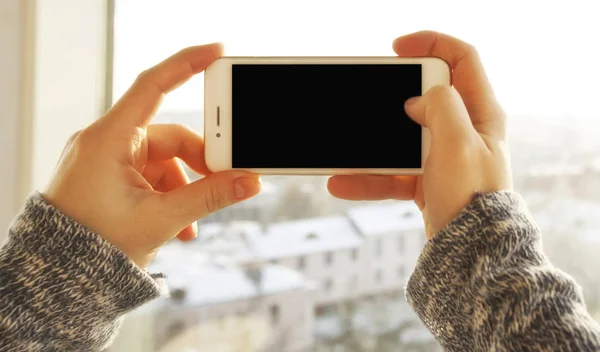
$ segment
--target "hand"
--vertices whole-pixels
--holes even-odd
[[[72,137],[64,151],[56,171],[43,195],[45,199],[67,215],[94,231],[120,249],[140,267],[145,267],[163,244],[177,236],[182,240],[190,240],[196,236],[195,221],[215,211],[256,195],[260,189],[260,182],[256,175],[247,172],[229,171],[211,174],[205,165],[203,138],[192,130],[180,125],[148,125],[158,107],[164,94],[176,88],[221,56],[222,47],[218,44],[187,48],[141,74],[132,86],[106,115]],[[207,177],[191,183],[177,159],[182,160],[193,170]]]
[[[423,176],[370,176],[366,175],[336,176],[329,179],[328,188],[331,194],[337,197],[350,200],[413,199],[422,211],[428,239],[441,230],[471,201],[476,192],[487,192],[512,189],[512,182],[506,137],[505,114],[496,99],[476,50],[471,46],[450,36],[425,30],[394,40],[393,48],[398,55],[404,57],[436,56],[448,62],[452,70],[453,86],[438,86],[431,89],[422,97],[411,98],[405,105],[406,112],[415,121],[430,130],[431,138],[430,153],[426,161]],[[403,153],[399,150],[389,153]]]

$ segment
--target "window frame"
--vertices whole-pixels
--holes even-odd
[[[398,247],[398,250],[400,254],[404,254],[406,251],[406,239],[404,234],[403,233],[399,233],[401,234],[398,234],[397,238],[398,244],[397,242]]]
[[[272,326],[277,326],[279,323],[281,319],[281,309],[277,303],[274,303],[269,306],[269,320]]]
[[[359,257],[359,252],[358,248],[352,248],[351,251],[351,259],[353,262],[357,262]]]
[[[383,239],[380,235],[380,237],[377,237],[375,241],[375,247],[376,245],[375,252],[376,258],[381,258],[383,255]]]
[[[377,284],[379,284],[383,283],[383,275],[384,277],[383,270],[381,269],[377,269],[375,275],[375,280]]]
[[[334,284],[334,280],[331,278],[326,278],[323,286],[324,290],[325,293],[328,294],[332,292]]]
[[[0,33],[0,45],[7,49],[2,58],[0,90],[3,94],[0,98],[0,111],[2,118],[0,125],[0,138],[10,153],[0,154],[0,162],[13,172],[3,174],[0,178],[5,196],[0,199],[0,226],[6,229],[16,214],[23,206],[27,197],[35,190],[43,190],[53,173],[57,162],[69,137],[75,132],[91,124],[112,105],[112,89],[114,34],[114,0],[99,2],[83,2],[74,0],[36,1],[6,0],[1,3],[2,13],[6,13],[9,20],[2,24],[7,30]],[[0,244],[6,235],[4,230],[0,235]],[[78,63],[72,66],[74,59]]]
[[[325,253],[325,262],[326,266],[332,266],[334,261],[334,253],[330,251]]]

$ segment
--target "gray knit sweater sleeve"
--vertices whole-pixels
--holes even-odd
[[[100,351],[106,348],[116,333],[124,314],[165,292],[164,280],[160,276],[155,277],[140,269],[117,249],[94,233],[69,218],[43,200],[37,193],[27,201],[24,211],[17,217],[9,231],[9,238],[0,249],[0,352],[57,351]]]
[[[452,222],[426,245],[407,287],[407,296],[409,302],[446,351],[470,352],[475,351],[600,351],[600,327],[587,313],[580,287],[569,276],[552,266],[542,252],[540,232],[529,216],[522,199],[510,191],[477,195],[470,205]]]

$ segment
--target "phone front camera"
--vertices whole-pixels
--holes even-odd
[[[219,133],[217,133],[216,136],[218,138],[222,135]]]

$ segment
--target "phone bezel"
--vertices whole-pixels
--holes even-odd
[[[390,57],[222,57],[211,64],[206,70],[204,76],[204,92],[205,98],[204,115],[205,160],[208,168],[213,172],[228,170],[232,170],[232,128],[231,107],[232,73],[231,66],[235,64],[330,64],[334,65],[349,64],[422,64],[422,95],[435,85],[451,85],[451,71],[447,63],[439,58],[431,57],[410,58]],[[336,168],[327,169],[285,168],[238,169],[265,175],[330,175],[353,174],[396,175],[417,175],[422,173],[424,164],[429,153],[430,137],[428,128],[422,128],[422,168],[371,168],[367,169],[349,168],[342,169]]]

